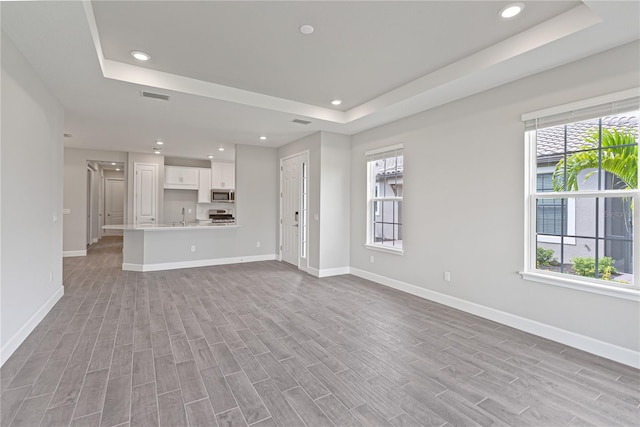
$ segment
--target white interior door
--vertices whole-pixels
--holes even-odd
[[[301,214],[300,193],[300,162],[299,155],[282,161],[281,166],[281,234],[282,238],[281,245],[282,260],[299,267],[300,247],[300,218]]]
[[[116,225],[123,224],[124,218],[124,180],[118,179],[107,178],[105,184],[105,214],[106,218],[105,225]],[[123,233],[119,230],[105,230],[105,235],[120,235]]]
[[[134,216],[134,223],[137,225],[143,225],[156,224],[157,214],[157,165],[153,164],[142,164],[136,163],[134,166],[135,175],[134,192],[135,207]]]

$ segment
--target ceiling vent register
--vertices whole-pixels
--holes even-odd
[[[146,91],[141,91],[141,96],[144,97],[167,101],[171,98],[169,95],[160,94]]]

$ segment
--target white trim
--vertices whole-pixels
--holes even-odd
[[[404,144],[395,144],[397,145],[387,146],[383,147],[366,151],[364,152],[365,156],[368,156],[380,153],[391,152],[389,151],[399,150],[404,148]]]
[[[93,238],[92,241],[93,244],[98,243],[99,239],[97,238]]]
[[[400,281],[355,268],[351,267],[351,274],[383,285],[469,313],[548,339],[610,359],[640,369],[640,352],[609,343],[570,331],[498,310]]]
[[[523,279],[536,282],[568,288],[612,297],[640,302],[640,291],[636,288],[624,288],[620,286],[612,286],[605,284],[596,282],[586,281],[587,278],[582,277],[578,280],[566,275],[556,274],[549,272],[542,273],[532,272],[519,272]]]
[[[365,248],[368,249],[381,252],[390,253],[396,255],[404,256],[403,255],[405,250],[401,249],[396,249],[389,247],[367,243],[368,244],[364,244]]]
[[[593,190],[558,192],[533,192],[532,195],[539,199],[569,198],[581,199],[582,198],[593,198],[616,197],[635,197],[640,194],[640,190],[636,189],[625,189],[623,190]]]
[[[334,276],[341,275],[350,274],[352,267],[346,266],[342,267],[321,270],[311,267],[309,267],[307,272],[312,275],[319,278]]]
[[[638,97],[640,91],[640,87],[630,89],[595,97],[570,103],[523,114],[521,117],[522,121],[526,121],[535,119],[587,108],[631,98]]]
[[[6,343],[0,350],[0,366],[4,364],[29,335],[44,318],[55,304],[60,300],[64,294],[64,287],[60,286],[53,294],[31,317]]]
[[[263,255],[259,255],[236,257],[196,260],[174,262],[150,264],[145,264],[123,263],[121,268],[125,271],[147,272],[189,268],[232,264],[252,262],[276,260],[276,254],[267,254]]]
[[[63,257],[76,257],[85,256],[87,255],[87,251],[85,250],[77,250],[73,251],[63,251]]]

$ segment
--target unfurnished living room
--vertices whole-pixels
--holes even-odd
[[[639,219],[638,136],[640,116],[640,1],[1,1],[0,282],[0,426],[254,426],[637,426],[640,422],[640,245],[634,226]]]

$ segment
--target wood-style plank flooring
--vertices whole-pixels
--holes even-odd
[[[138,273],[121,271],[121,239],[107,238],[90,248],[88,257],[64,259],[65,295],[1,369],[1,426],[10,426],[284,426],[475,426],[637,425],[640,418],[640,371],[632,368],[348,275],[318,279],[275,261],[160,272]]]

